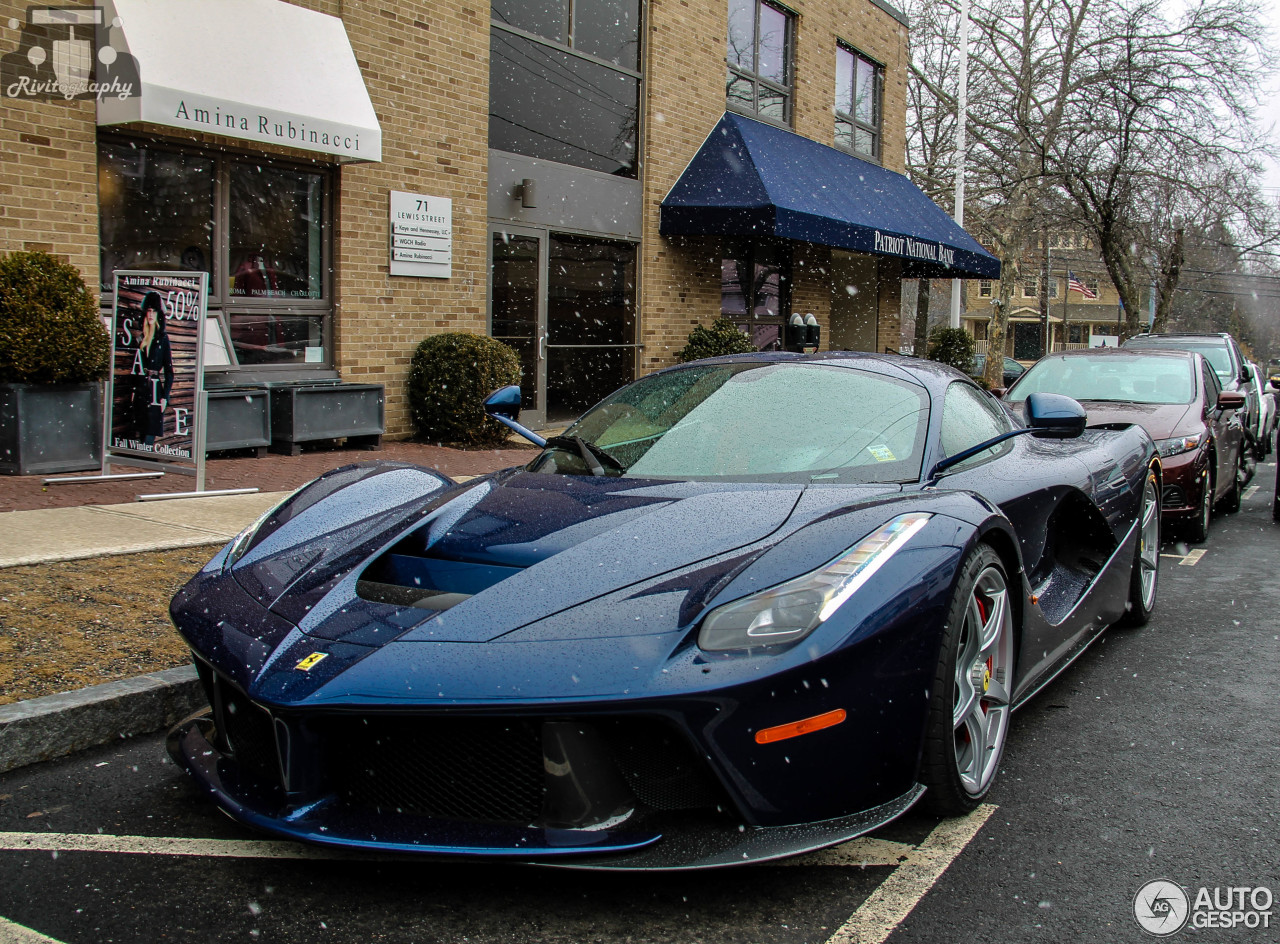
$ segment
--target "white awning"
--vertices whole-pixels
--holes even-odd
[[[381,129],[341,19],[278,0],[115,0],[106,4],[111,48],[117,57],[130,54],[137,62],[141,88],[126,97],[103,95],[98,100],[98,125],[111,125],[139,121],[319,152],[349,161],[381,161]]]

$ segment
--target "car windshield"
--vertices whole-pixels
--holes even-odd
[[[929,414],[927,391],[919,385],[851,367],[810,364],[743,362],[692,366],[651,375],[615,392],[577,421],[530,465],[530,471],[672,479],[868,483],[916,481],[919,477]]]
[[[1148,348],[1185,351],[1201,354],[1210,364],[1224,384],[1234,380],[1230,357],[1225,342],[1209,339],[1200,340],[1174,337],[1147,337],[1131,339],[1123,346],[1128,349],[1137,349]]]
[[[1077,355],[1044,358],[1029,368],[1006,397],[1009,402],[1020,403],[1032,392],[1063,394],[1078,400],[1130,402],[1148,404],[1183,404],[1192,402],[1194,389],[1190,359],[1136,353],[1130,357],[1121,354]]]

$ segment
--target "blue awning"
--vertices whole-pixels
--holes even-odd
[[[1001,264],[906,177],[790,131],[739,115],[726,112],[661,204],[660,234],[667,235],[723,235],[782,238],[903,259],[903,277],[998,279]]]

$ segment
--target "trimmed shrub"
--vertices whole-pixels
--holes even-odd
[[[970,376],[974,369],[974,339],[964,328],[937,327],[930,331],[927,358],[950,366]]]
[[[725,318],[719,318],[708,327],[697,325],[689,335],[686,346],[676,353],[676,359],[680,362],[687,362],[700,359],[740,353],[753,353],[757,350],[751,340],[731,321]]]
[[[108,373],[111,340],[99,317],[97,304],[78,269],[42,251],[17,251],[0,258],[0,382],[43,384],[73,384],[102,380]]]
[[[422,439],[474,447],[493,447],[503,445],[510,432],[506,427],[484,414],[483,401],[495,389],[521,381],[520,359],[510,347],[490,337],[464,333],[447,333],[428,337],[420,343],[413,356],[408,378],[408,396],[412,419]]]

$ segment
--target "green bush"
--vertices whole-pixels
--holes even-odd
[[[466,446],[481,447],[503,445],[509,434],[508,428],[484,414],[483,401],[495,389],[521,381],[520,360],[510,347],[490,337],[464,333],[447,333],[426,338],[419,345],[413,357],[408,377],[408,396],[412,419],[422,437],[431,441],[456,443]]]
[[[708,327],[697,325],[688,336],[688,344],[675,355],[678,361],[687,362],[704,358],[743,353],[752,353],[757,350],[751,340],[731,321],[725,318],[719,318]]]
[[[972,374],[974,369],[974,338],[963,328],[937,327],[930,331],[927,358],[951,366],[967,375]]]
[[[110,358],[110,338],[99,317],[97,303],[76,268],[40,251],[16,251],[0,258],[0,382],[47,384],[85,383],[106,377]]]

